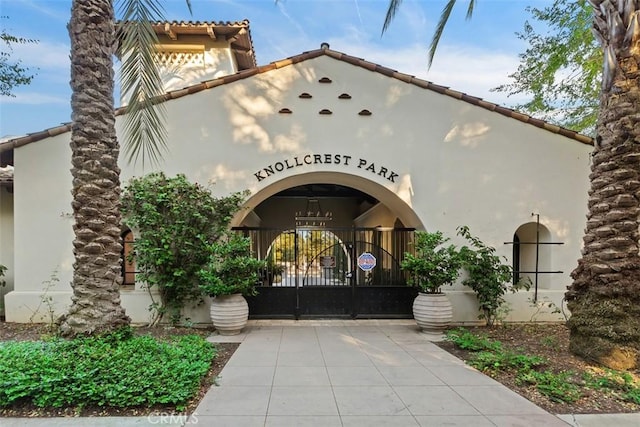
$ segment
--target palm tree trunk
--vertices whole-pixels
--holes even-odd
[[[73,242],[75,259],[72,287],[73,291],[72,304],[68,311],[60,320],[61,332],[66,335],[102,333],[127,325],[130,321],[120,303],[119,287],[122,281],[121,265],[120,212],[119,200],[120,188],[118,160],[119,146],[116,136],[113,97],[114,78],[113,57],[115,46],[115,21],[112,0],[73,0],[69,30],[71,42],[72,131],[71,140],[72,158],[74,231],[76,236]]]
[[[590,0],[595,8],[594,27],[596,35],[603,46],[605,57],[601,103],[591,170],[587,222],[582,256],[572,274],[574,280],[566,295],[572,315],[568,323],[570,330],[570,350],[582,357],[594,360],[612,368],[627,369],[638,367],[640,359],[640,179],[640,0],[624,0],[613,2],[606,0]]]

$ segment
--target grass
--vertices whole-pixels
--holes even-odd
[[[198,392],[201,381],[208,371],[216,353],[214,347],[203,338],[195,335],[180,336],[162,340],[147,336],[133,336],[129,330],[119,333],[69,340],[54,338],[38,341],[12,341],[0,342],[0,408],[23,404],[32,404],[40,408],[59,408],[65,406],[82,407],[92,405],[103,407],[126,407],[149,406],[156,404],[174,404],[179,410]]]

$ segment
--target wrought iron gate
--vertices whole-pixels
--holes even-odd
[[[399,268],[403,253],[411,249],[409,244],[413,237],[413,229],[351,228],[300,228],[288,230],[253,228],[234,228],[251,238],[254,252],[262,259],[267,259],[267,267],[263,272],[257,296],[248,298],[251,317],[295,317],[411,317],[411,305],[417,291],[406,286],[405,276]]]

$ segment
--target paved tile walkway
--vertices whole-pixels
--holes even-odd
[[[352,321],[252,322],[245,333],[232,339],[243,342],[221,373],[218,387],[212,387],[195,411],[198,422],[218,426],[368,426],[568,426],[565,422],[543,410],[490,378],[467,366],[460,360],[436,346],[410,322],[404,321]],[[212,336],[213,341],[228,341],[228,337]]]
[[[399,320],[295,321],[251,321],[245,333],[234,337],[211,336],[213,342],[242,342],[221,373],[218,385],[211,388],[192,415],[154,413],[141,417],[43,418],[0,418],[0,427],[74,427],[95,426],[102,427],[177,426],[238,427],[248,426],[273,427],[301,426],[340,427],[478,426],[549,427],[559,426],[590,427],[640,427],[640,414],[570,415],[552,415],[434,345],[431,340],[439,338],[420,333],[413,321]]]

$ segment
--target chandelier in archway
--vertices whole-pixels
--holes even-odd
[[[296,227],[311,228],[323,228],[327,226],[327,222],[333,221],[333,213],[330,211],[323,211],[318,199],[307,199],[305,211],[297,211],[295,215],[295,223]]]

